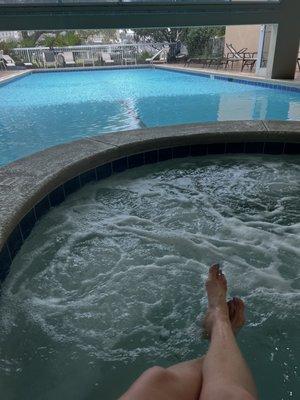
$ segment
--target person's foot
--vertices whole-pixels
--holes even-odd
[[[210,338],[212,327],[216,320],[219,319],[230,321],[234,334],[242,327],[245,321],[244,314],[244,304],[242,300],[236,297],[226,303],[227,283],[225,276],[222,272],[218,264],[215,264],[210,267],[207,281],[206,282],[206,288],[208,300],[208,309],[203,323],[204,331],[204,337]]]
[[[245,323],[245,317],[244,313],[245,307],[243,300],[237,297],[233,297],[230,301],[227,302],[227,304],[229,312],[229,316],[232,328],[234,334],[237,334],[238,332],[242,327]]]
[[[244,303],[239,297],[235,297],[228,301],[227,300],[227,304],[231,326],[234,334],[236,335],[240,329],[241,329],[245,322],[244,309]],[[211,335],[212,324],[209,318],[209,312],[207,312],[204,318],[203,323],[203,332],[202,337],[205,339],[210,339]]]
[[[218,264],[215,264],[210,267],[209,271],[208,278],[205,285],[207,293],[208,301],[208,305],[209,311],[213,311],[217,310],[223,312],[228,315],[228,312],[226,304],[227,282],[225,276],[222,272]]]
[[[205,285],[207,293],[208,301],[208,311],[207,311],[204,323],[205,329],[208,333],[211,332],[213,326],[215,322],[219,319],[229,322],[229,310],[226,301],[227,286],[227,282],[225,276],[222,272],[218,264],[215,264],[210,267],[209,271],[208,278]]]

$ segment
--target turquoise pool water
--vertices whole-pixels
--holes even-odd
[[[1,289],[0,306],[0,379],[1,398],[7,400],[61,400],[116,400],[135,378],[147,368],[156,364],[166,366],[201,355],[207,350],[207,342],[201,339],[200,323],[206,308],[204,286],[209,264],[219,260],[228,278],[229,296],[241,295],[246,304],[247,323],[238,336],[240,346],[253,371],[262,400],[299,400],[300,347],[299,342],[300,310],[300,277],[299,273],[300,241],[300,165],[298,157],[249,156],[220,156],[188,159],[138,168],[86,186],[40,220],[14,260],[11,270]]]
[[[122,130],[138,128],[188,123],[234,120],[272,119],[283,120],[300,120],[300,93],[283,91],[219,80],[198,76],[157,69],[142,69],[138,70],[117,70],[52,73],[35,73],[4,85],[0,86],[0,165],[54,145],[67,142],[84,137]]]

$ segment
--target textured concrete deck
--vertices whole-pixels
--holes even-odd
[[[0,84],[7,81],[7,82],[16,78],[16,77],[20,77],[31,73],[31,70],[0,70]]]

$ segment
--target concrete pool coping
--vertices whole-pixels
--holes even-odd
[[[256,82],[270,84],[275,87],[279,85],[279,86],[283,86],[295,88],[300,88],[300,81],[295,79],[293,80],[275,79],[267,78],[263,76],[255,75],[254,73],[250,74],[244,73],[239,73],[239,71],[232,71],[229,69],[221,69],[217,70],[215,69],[191,67],[186,66],[182,65],[176,65],[157,65],[156,67],[160,69],[164,69],[177,72],[182,72],[199,75],[214,76],[218,76],[230,81],[247,81],[255,83]]]
[[[169,159],[210,154],[254,153],[277,154],[300,154],[300,122],[266,121],[228,121],[215,123],[182,125],[126,131],[91,137],[52,147],[11,163],[0,168],[0,280],[4,279],[10,267],[11,262],[38,219],[51,208],[59,204],[70,194],[92,180],[99,180],[124,170]]]

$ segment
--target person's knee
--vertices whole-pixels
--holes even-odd
[[[205,385],[202,390],[200,399],[216,400],[214,399],[223,400],[257,400],[257,398],[251,394],[241,386],[229,384],[225,382],[217,385],[214,383],[210,383]]]
[[[133,398],[151,398],[158,392],[167,388],[172,381],[174,380],[173,373],[164,368],[158,366],[154,366],[145,371],[134,383],[129,389],[127,393],[120,399],[127,400]]]
[[[156,366],[150,368],[143,373],[141,377],[144,381],[147,381],[152,383],[154,382],[158,384],[162,382],[170,381],[173,377],[173,373],[170,371],[162,367]]]

